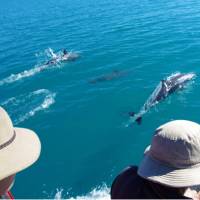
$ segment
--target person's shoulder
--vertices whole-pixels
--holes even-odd
[[[113,182],[112,186],[113,186],[118,183],[121,182],[122,182],[128,178],[132,176],[136,176],[137,174],[138,167],[136,166],[129,166],[127,167],[123,170],[122,171],[115,179]]]
[[[117,176],[122,177],[123,177],[131,175],[136,175],[137,173],[138,167],[136,166],[129,166],[127,167]]]
[[[127,193],[128,191],[135,179],[137,179],[138,175],[137,174],[138,167],[134,166],[129,166],[125,168],[114,180],[111,187],[111,197],[112,199],[119,198],[121,194]]]

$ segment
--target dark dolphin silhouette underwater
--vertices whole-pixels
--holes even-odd
[[[101,76],[94,78],[88,81],[89,83],[94,84],[95,84],[99,82],[109,81],[120,77],[124,76],[128,73],[127,71],[113,70],[111,73],[105,74]]]

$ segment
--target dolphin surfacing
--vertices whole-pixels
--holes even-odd
[[[70,52],[65,55],[64,55],[57,53],[57,54],[52,51],[54,50],[50,49],[49,48],[49,52],[51,56],[51,59],[47,61],[44,65],[44,66],[55,65],[59,63],[69,61],[73,61],[77,59],[78,57],[79,59],[79,54],[78,54],[74,52]]]
[[[195,73],[182,73],[178,72],[169,76],[165,79],[160,81],[160,82],[153,92],[150,96],[137,114],[136,114],[133,112],[129,112],[130,119],[127,126],[128,126],[135,122],[138,124],[141,124],[142,120],[142,116],[152,107],[156,105],[158,103],[166,98],[171,94],[183,88],[186,83],[191,80],[196,76]]]

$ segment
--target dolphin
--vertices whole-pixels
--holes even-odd
[[[45,66],[59,64],[57,63],[68,61],[72,61],[76,60],[79,56],[80,55],[74,52],[70,52],[65,55],[59,55],[58,53],[58,55],[54,53],[52,49],[50,49],[50,52],[52,59],[51,59],[44,64]]]
[[[109,81],[115,79],[119,77],[121,77],[127,74],[127,73],[126,71],[114,70],[110,73],[106,74],[105,74],[101,76],[94,78],[90,80],[89,79],[89,83],[94,84],[100,82]]]
[[[134,112],[129,112],[130,119],[128,125],[128,126],[133,123],[136,122],[139,124],[141,124],[142,120],[142,116],[152,107],[154,106],[161,101],[165,99],[171,94],[183,88],[186,83],[191,80],[196,76],[195,73],[182,73],[178,72],[169,76],[165,79],[161,80],[157,87],[156,88],[150,96],[137,114]]]

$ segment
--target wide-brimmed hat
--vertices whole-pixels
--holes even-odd
[[[1,180],[22,170],[26,168],[35,162],[38,158],[40,154],[41,148],[40,140],[39,139],[37,135],[32,131],[28,129],[22,128],[18,128],[14,127],[10,118],[6,112],[1,106],[0,108],[0,180]]]
[[[167,123],[159,127],[156,131],[151,144],[145,151],[145,155],[139,167],[138,172],[139,175],[144,178],[161,184],[173,187],[185,187],[197,185],[200,185],[200,125],[196,123],[190,121],[182,120],[176,120]]]

